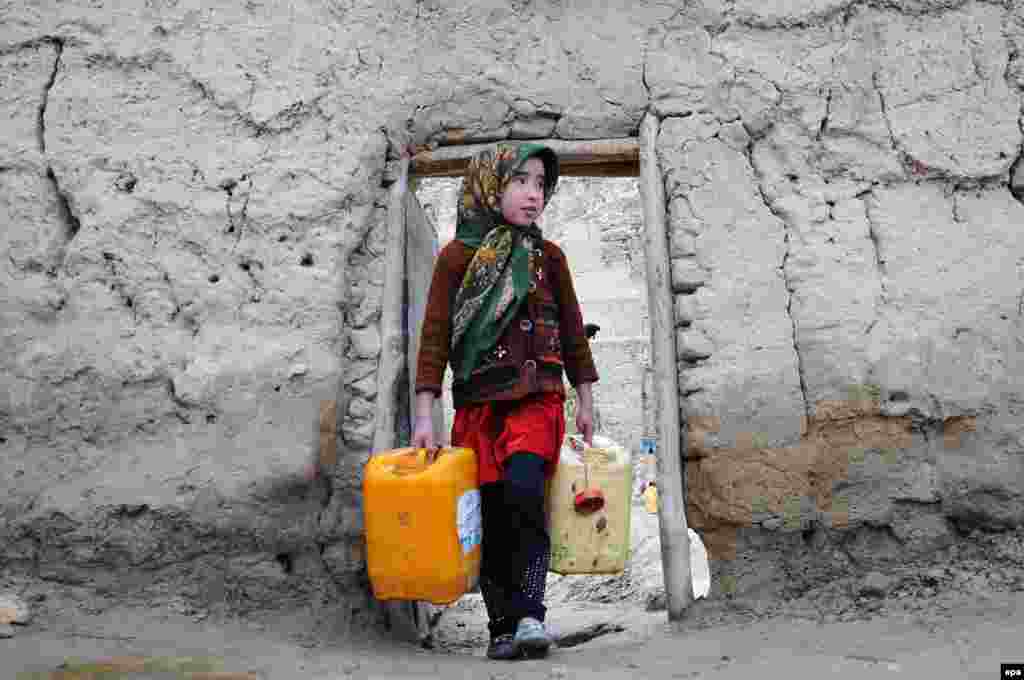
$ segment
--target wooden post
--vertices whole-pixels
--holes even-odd
[[[659,123],[655,117],[647,112],[640,128],[640,191],[643,211],[645,255],[653,373],[656,377],[654,390],[657,413],[658,448],[657,457],[661,551],[669,621],[679,621],[692,598],[688,529],[685,511],[683,440],[680,423],[674,320],[670,275],[664,188],[656,148]]]
[[[409,369],[409,421],[414,424],[416,405],[416,370],[423,322],[425,315],[433,272],[439,249],[438,237],[411,187],[406,194],[405,208],[407,233],[406,262],[406,284],[408,288],[408,321],[407,358]],[[445,419],[442,399],[435,399],[432,414],[433,426],[438,445],[446,440]]]
[[[382,293],[380,330],[382,343],[378,371],[378,383],[373,453],[395,448],[399,444],[396,440],[397,410],[399,406],[399,382],[407,360],[407,347],[404,333],[407,230],[405,209],[408,184],[410,160],[403,158],[398,161],[398,175],[391,189],[388,214],[389,221],[385,260],[385,279]],[[393,635],[411,642],[422,642],[429,633],[427,608],[424,603],[408,601],[389,601],[383,603]]]
[[[406,242],[405,201],[410,163],[408,159],[403,158],[398,161],[398,176],[391,187],[388,214],[389,228],[385,257],[385,279],[382,293],[380,326],[381,342],[381,352],[378,367],[378,383],[373,451],[377,452],[395,448],[396,409],[398,384],[406,357],[406,342],[403,336],[405,260]]]
[[[321,400],[319,410],[319,464],[322,470],[333,469],[337,463],[337,400]]]

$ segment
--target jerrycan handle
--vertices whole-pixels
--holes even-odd
[[[442,447],[438,446],[432,449],[413,449],[401,456],[396,460],[394,469],[397,474],[411,474],[424,471],[436,462],[440,455]]]
[[[439,444],[432,449],[425,449],[426,455],[426,460],[428,465],[432,465],[437,462],[442,452],[442,448]]]
[[[580,457],[583,464],[584,474],[584,490],[576,493],[573,499],[574,508],[577,513],[583,515],[589,515],[605,507],[605,499],[603,491],[599,488],[590,486],[590,466],[593,458],[587,455],[587,448],[582,438],[570,435],[569,440],[572,448],[581,453]]]

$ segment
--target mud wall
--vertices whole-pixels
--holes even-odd
[[[853,569],[936,551],[974,527],[993,529],[1020,524],[1024,511],[1021,342],[1024,252],[1017,236],[1023,209],[1010,179],[1021,149],[1020,69],[1014,39],[1020,26],[999,6],[966,4],[951,8],[878,9],[856,4],[802,20],[764,15],[737,20],[719,33],[695,29],[679,44],[702,45],[693,63],[712,81],[653,97],[663,120],[659,140],[668,194],[683,412],[691,424],[688,511],[694,525],[706,531],[712,554],[725,559],[746,552],[775,555],[776,570],[738,561],[737,588],[783,578],[794,543],[818,556],[823,569]],[[677,65],[647,70],[652,92],[681,74]]]
[[[691,422],[690,513],[723,557],[735,547],[741,563],[786,565],[786,546],[810,533],[845,549],[822,573],[910,543],[932,550],[962,526],[1005,527],[1024,517],[1021,355],[1024,278],[1022,128],[1024,13],[1018,3],[834,1],[722,4],[485,2],[454,10],[435,2],[152,3],[134,10],[115,3],[38,1],[4,5],[0,42],[0,217],[3,343],[0,352],[0,568],[66,583],[247,608],[341,598],[352,611],[364,609],[358,487],[373,428],[387,188],[384,171],[398,145],[461,128],[467,141],[534,137],[605,138],[635,135],[645,111],[662,119],[658,145],[667,190],[684,414]],[[337,400],[340,465],[322,490],[305,489],[294,480],[317,442],[316,419],[321,400]],[[963,429],[953,447],[942,434]]]

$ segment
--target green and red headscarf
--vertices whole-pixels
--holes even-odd
[[[502,143],[476,154],[470,161],[463,181],[458,208],[455,238],[476,251],[456,295],[453,311],[450,358],[456,380],[467,380],[484,355],[492,349],[528,294],[534,268],[535,251],[539,248],[543,233],[535,223],[525,227],[509,224],[503,217],[500,206],[501,196],[515,172],[520,171],[529,158],[538,157],[543,161],[545,169],[544,203],[546,207],[557,183],[559,170],[557,157],[551,149],[542,145],[525,143]]]

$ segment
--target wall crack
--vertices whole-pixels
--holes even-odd
[[[724,13],[728,23],[732,23],[739,26],[759,30],[787,30],[820,28],[838,19],[845,27],[857,10],[866,8],[886,12],[893,12],[902,16],[913,17],[940,16],[957,11],[969,4],[968,0],[957,0],[953,2],[946,2],[942,6],[933,8],[925,4],[920,10],[894,0],[850,0],[852,1],[822,11],[812,12],[802,15],[769,19],[747,16],[737,16],[735,12],[735,3],[730,3]],[[1002,6],[1001,2],[996,1],[991,3]]]
[[[831,112],[831,107],[833,95],[833,90],[829,87],[826,98],[826,108],[825,113],[820,123],[819,129],[816,136],[816,141],[821,141],[827,130],[828,125]],[[891,134],[891,127],[890,129],[890,136]]]
[[[1010,167],[1008,187],[1011,194],[1018,202],[1024,204],[1024,105],[1022,105],[1021,111],[1018,121],[1018,127],[1022,134],[1022,140],[1019,152],[1016,159]]]
[[[247,223],[247,210],[253,187],[253,181],[249,173],[244,173],[238,180],[232,179],[227,179],[221,182],[218,187],[226,193],[225,203],[228,222],[227,234],[235,234],[235,243],[231,249],[235,250],[242,236],[242,227]],[[242,194],[242,202],[237,219],[232,211],[231,203],[241,182],[247,182],[248,186]]]
[[[895,151],[899,151],[898,144],[894,133],[892,124],[889,115],[886,100],[879,83],[879,72],[874,71],[871,78],[873,86],[879,99],[881,113],[887,129],[891,144],[891,148]]]
[[[642,77],[642,83],[646,93],[647,103],[649,109],[652,99],[651,90],[647,78],[647,54],[645,50],[642,61],[642,69],[641,73]]]
[[[867,204],[866,196],[871,194],[870,190],[861,195],[861,199],[865,209],[865,215],[868,225],[868,235],[873,245],[876,268],[880,277],[886,277],[886,261],[881,257],[880,246],[880,241],[876,226],[872,220],[869,206]]]
[[[67,246],[79,233],[82,224],[72,209],[71,201],[59,182],[51,164],[46,160],[45,176],[54,192],[59,217],[64,227],[64,242],[56,259],[62,267],[65,260]],[[53,47],[54,51],[53,66],[44,86],[37,114],[36,134],[38,151],[45,157],[47,151],[46,140],[46,116],[48,108],[50,92],[54,86],[61,67],[65,43],[63,39],[55,37],[48,37],[40,41]],[[55,277],[57,272],[57,264],[46,272],[48,276]]]
[[[67,194],[61,187],[52,167],[47,167],[46,172],[46,176],[52,187],[55,193],[58,206],[58,212],[61,220],[65,227],[65,245],[58,260],[63,264],[65,257],[67,244],[74,240],[81,228],[81,222],[72,209],[70,200]]]
[[[865,335],[869,334],[877,324],[878,319],[881,315],[881,309],[887,303],[886,270],[886,260],[881,257],[880,239],[877,228],[872,218],[870,208],[868,204],[868,198],[873,192],[869,189],[857,195],[861,200],[864,207],[865,217],[868,227],[868,237],[872,244],[876,269],[879,281],[880,291],[875,306],[875,318],[866,329]]]
[[[745,153],[749,165],[754,175],[758,194],[769,212],[783,224],[785,251],[779,268],[782,273],[785,287],[788,293],[788,297],[785,309],[791,323],[792,342],[796,360],[796,365],[806,419],[809,424],[813,418],[811,403],[809,399],[802,356],[799,345],[797,324],[792,309],[795,288],[790,279],[787,269],[787,265],[791,252],[791,226],[783,214],[775,207],[765,191],[763,175],[754,160],[753,149],[755,141],[752,137],[746,148]]]
[[[122,277],[119,277],[118,266],[118,262],[123,264],[123,260],[115,254],[105,250],[102,255],[111,276],[112,280],[109,286],[111,290],[116,292],[121,299],[122,304],[128,309],[132,317],[133,323],[138,324],[138,313],[135,307],[134,297],[127,289],[125,282]]]
[[[959,187],[954,187],[951,194],[952,212],[952,217],[955,224],[963,224],[964,222],[963,216],[961,215],[959,202],[958,199],[958,191]]]
[[[250,258],[244,258],[240,261],[239,266],[248,276],[256,292],[250,295],[249,302],[257,303],[261,301],[266,290],[262,283],[256,275],[254,269],[258,269],[261,273],[264,268],[263,262]]]
[[[186,77],[190,86],[197,91],[202,99],[210,103],[214,108],[234,115],[237,121],[252,132],[254,138],[269,137],[285,134],[296,130],[316,116],[326,118],[321,110],[320,104],[327,94],[320,94],[307,101],[303,100],[296,101],[262,121],[255,119],[250,113],[243,111],[234,103],[226,103],[219,101],[208,85],[186,73]]]
[[[47,38],[43,42],[52,46],[55,52],[53,67],[47,81],[44,85],[43,93],[38,110],[37,125],[37,142],[38,150],[45,155],[46,149],[45,134],[46,130],[45,123],[45,115],[47,110],[50,92],[56,80],[57,75],[60,69],[64,46],[63,40],[56,38]]]

